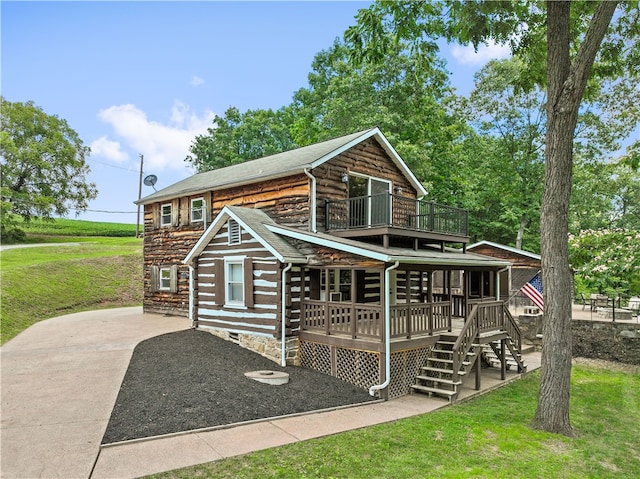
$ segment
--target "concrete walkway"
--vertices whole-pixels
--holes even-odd
[[[100,444],[134,347],[140,341],[157,335],[189,328],[188,319],[144,314],[139,307],[72,314],[38,323],[1,347],[2,403],[0,477],[5,478],[64,478],[69,479],[132,478],[219,459],[425,413],[447,406],[447,400],[419,395],[412,395],[389,401],[354,407],[248,423],[232,427],[204,430],[158,438],[128,442],[100,448]],[[472,390],[473,381],[461,389],[460,398],[465,399],[509,382],[499,380],[499,370],[483,370],[481,391]],[[530,371],[540,367],[540,353],[530,353],[524,356]],[[515,372],[507,372],[507,380],[520,378]]]
[[[61,478],[70,479],[90,477],[109,418],[134,348],[141,340],[162,334],[188,328],[190,322],[184,318],[143,315],[141,307],[78,313],[38,322],[0,348],[1,371],[0,476],[4,478]]]

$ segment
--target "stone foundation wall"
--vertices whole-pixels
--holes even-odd
[[[263,356],[279,365],[281,362],[281,341],[275,338],[263,336],[239,333],[235,335],[229,331],[212,328],[204,326],[199,327],[225,340],[233,342],[243,347]],[[287,338],[285,347],[286,363],[289,366],[300,366],[300,360],[298,354],[298,338]]]
[[[640,365],[640,323],[621,323],[609,321],[579,320],[572,320],[573,345],[572,352],[573,357],[581,357],[619,362],[629,364]],[[518,322],[523,334],[523,340],[525,344],[532,344],[540,348],[542,344],[542,315],[519,315]]]

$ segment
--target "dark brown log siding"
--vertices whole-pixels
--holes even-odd
[[[484,244],[472,248],[468,248],[468,251],[479,254],[504,259],[511,262],[514,267],[520,267],[541,268],[541,261],[537,259],[500,248]]]
[[[348,198],[348,184],[342,182],[341,177],[343,173],[355,173],[391,181],[394,189],[398,187],[402,188],[402,195],[411,198],[416,198],[416,191],[377,140],[370,138],[337,156],[312,171],[317,180],[317,226],[319,231],[325,231],[325,213],[324,206],[326,200],[339,200]]]
[[[197,259],[197,275],[198,292],[194,299],[196,306],[198,325],[208,326],[235,332],[269,335],[279,337],[281,328],[280,314],[281,304],[281,266],[277,259],[254,238],[243,230],[241,245],[228,245],[228,230],[225,224]],[[244,257],[245,285],[245,306],[229,306],[224,297],[224,261],[230,257]]]
[[[269,180],[221,190],[196,194],[144,206],[145,239],[144,244],[144,311],[184,315],[188,315],[189,288],[188,267],[181,262],[193,247],[205,229],[225,205],[260,208],[280,224],[308,229],[310,219],[309,208],[310,179],[304,174],[297,174],[289,177]],[[317,183],[317,223],[319,231],[324,229],[324,199],[343,199],[348,196],[347,185],[341,181],[341,175],[344,171],[358,173],[392,181],[394,187],[401,186],[404,196],[415,197],[416,192],[376,139],[369,139],[334,158],[312,171]],[[150,270],[152,266],[167,266],[178,265],[178,293],[153,292],[150,283],[151,277]],[[190,223],[191,199],[202,198],[206,201],[206,221]],[[172,226],[160,227],[161,204],[172,203]],[[335,253],[327,251],[327,262],[337,261],[341,264],[355,264],[363,258],[336,257]],[[295,307],[291,314],[295,323]]]
[[[309,219],[309,179],[304,173],[284,178],[275,179],[222,190],[214,192],[213,204],[214,216],[224,207],[232,205],[260,209],[283,225],[298,227],[307,226]]]

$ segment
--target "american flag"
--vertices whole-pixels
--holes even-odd
[[[543,291],[543,287],[541,278],[538,272],[532,279],[521,288],[522,293],[528,297],[541,311],[544,310]]]

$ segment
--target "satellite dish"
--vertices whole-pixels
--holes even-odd
[[[157,180],[157,176],[152,174],[147,176],[146,176],[143,181],[143,182],[146,186],[150,186],[154,188],[154,191],[156,191],[155,187],[153,186],[156,184]]]

